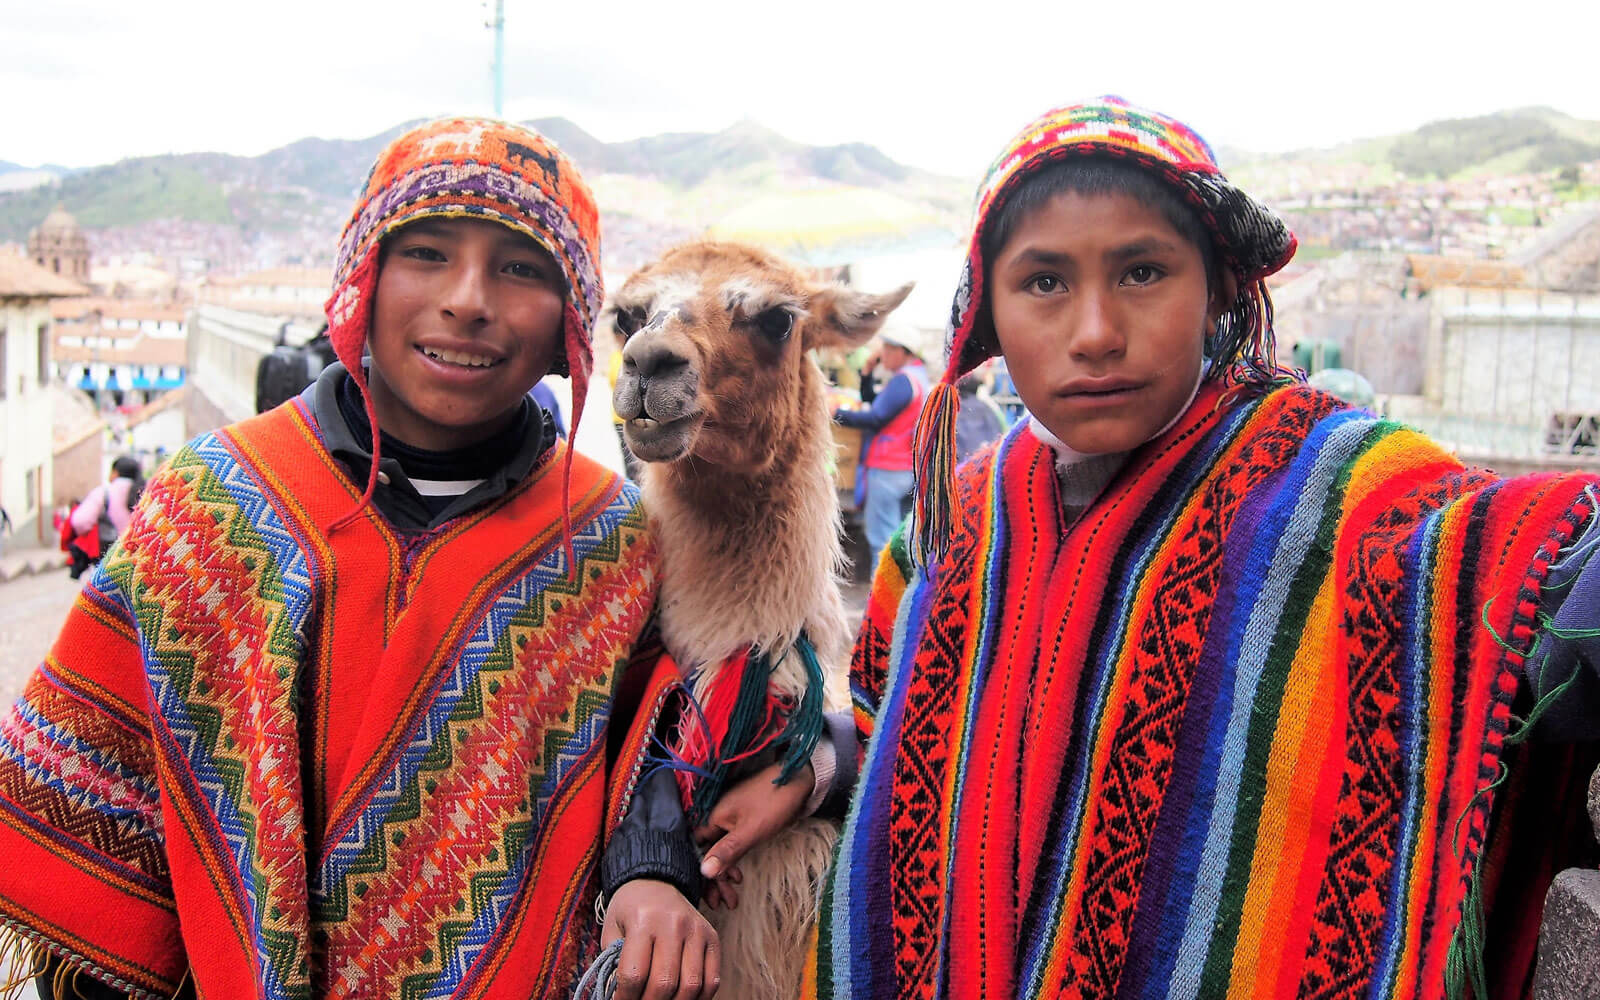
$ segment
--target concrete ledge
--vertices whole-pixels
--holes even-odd
[[[10,553],[0,558],[0,584],[21,577],[59,570],[64,571],[68,564],[66,553],[44,549],[29,549]]]
[[[1540,937],[1538,961],[1533,990],[1534,1000],[1580,1000],[1600,998],[1600,956],[1594,944],[1600,940],[1600,871],[1569,869],[1558,874],[1547,895]]]

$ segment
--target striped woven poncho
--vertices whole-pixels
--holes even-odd
[[[1507,481],[1465,468],[1424,437],[1299,386],[1238,401],[1209,385],[1173,428],[1142,448],[1078,521],[1064,525],[1053,453],[1022,426],[962,471],[953,544],[929,571],[912,573],[896,542],[882,560],[852,668],[859,724],[871,743],[828,890],[807,995],[828,998],[1138,997],[1142,998],[1437,997],[1443,992],[1451,948],[1487,837],[1502,828],[1483,790],[1496,777],[1545,570],[1593,514],[1586,476],[1539,476]]]
[[[358,493],[329,454],[302,399],[191,443],[151,480],[133,523],[81,594],[59,640],[0,729],[0,924],[94,978],[140,997],[168,997],[188,978],[204,997],[565,997],[598,933],[593,914],[601,840],[616,820],[653,721],[644,707],[626,735],[616,724],[620,697],[648,707],[666,680],[647,689],[648,660],[626,671],[650,620],[656,585],[654,548],[634,488],[580,456],[572,465],[573,573],[561,542],[560,446],[507,494],[421,537],[398,536],[372,508],[330,536],[322,527],[349,510]]]

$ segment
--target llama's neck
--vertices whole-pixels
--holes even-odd
[[[717,663],[752,644],[780,655],[806,630],[826,670],[843,668],[850,637],[838,586],[844,560],[839,534],[839,507],[827,460],[831,439],[826,414],[821,412],[805,438],[760,475],[750,476],[692,461],[646,467],[642,478],[646,505],[652,517],[663,566],[661,618],[665,644],[686,672]]]

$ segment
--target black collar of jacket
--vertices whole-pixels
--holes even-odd
[[[386,455],[379,460],[380,480],[374,494],[374,503],[380,513],[400,532],[426,532],[504,495],[553,453],[557,436],[552,420],[541,410],[537,411],[542,419],[523,436],[521,445],[508,461],[485,477],[483,482],[462,495],[436,515],[431,515],[424,501],[410,481],[399,461]],[[342,363],[334,362],[301,395],[327,446],[357,487],[364,486],[371,461],[370,438],[351,427],[340,410],[338,398],[342,382],[350,376]]]

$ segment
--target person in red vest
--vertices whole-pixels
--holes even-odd
[[[834,411],[834,419],[845,426],[863,429],[871,434],[864,442],[859,483],[864,479],[864,491],[858,487],[858,494],[864,497],[863,522],[867,542],[875,555],[883,549],[910,511],[912,486],[912,436],[928,385],[927,371],[917,352],[919,347],[914,332],[900,326],[880,333],[881,349],[869,358],[861,372],[861,397],[866,406],[857,409],[843,408]],[[878,388],[880,366],[887,374],[883,386]]]

